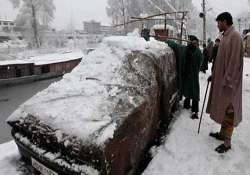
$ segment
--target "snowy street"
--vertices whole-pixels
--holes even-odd
[[[209,132],[219,130],[220,126],[211,120],[207,114],[203,115],[203,119],[201,127],[201,131],[198,136],[197,132],[199,120],[192,120],[189,118],[190,112],[186,110],[182,110],[177,112],[174,120],[171,125],[169,134],[164,140],[162,145],[157,148],[152,149],[152,153],[154,157],[147,168],[142,175],[161,175],[165,174],[178,175],[200,175],[198,174],[207,175],[249,175],[250,148],[249,144],[250,142],[249,131],[250,119],[248,116],[250,113],[250,59],[245,58],[243,81],[243,121],[235,130],[232,142],[232,148],[228,153],[220,155],[213,149],[222,143],[208,136]],[[11,142],[0,145],[0,174],[17,175],[27,175],[28,173],[24,171],[23,164],[19,161],[20,157],[16,146],[12,140]],[[203,100],[207,81],[206,81],[208,74],[201,73],[200,76],[201,94],[200,109],[201,110]]]
[[[160,175],[164,174],[179,175],[183,174],[188,175],[248,175],[250,170],[249,164],[250,158],[250,146],[249,127],[250,121],[249,117],[250,111],[250,99],[249,101],[250,93],[250,60],[249,58],[245,60],[243,79],[243,122],[235,129],[232,141],[232,148],[228,153],[220,155],[213,150],[222,143],[208,136],[211,131],[219,131],[220,126],[210,119],[210,118],[206,113],[203,117],[201,128],[201,132],[198,136],[197,132],[199,123],[199,120],[192,120],[188,117],[192,114],[188,110],[183,110],[175,117],[176,121],[171,124],[170,134],[166,137],[165,142],[162,146],[153,150],[154,157],[147,169],[144,171],[143,175]],[[204,97],[208,74],[200,73],[201,100],[200,101],[200,112],[201,110]]]

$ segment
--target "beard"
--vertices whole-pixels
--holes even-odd
[[[196,45],[195,47],[193,44],[188,44],[187,48],[188,46],[188,49],[192,50],[192,51],[196,49]]]

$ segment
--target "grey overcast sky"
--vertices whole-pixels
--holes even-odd
[[[103,24],[107,25],[111,22],[110,21],[106,14],[106,8],[107,0],[54,0],[55,5],[56,7],[55,18],[52,24],[53,24],[54,27],[61,29],[69,27],[72,21],[76,29],[81,29],[83,28],[82,23],[83,21],[88,20],[102,21]],[[12,5],[10,4],[9,0],[0,0],[0,18],[5,19],[14,19],[17,13],[17,12],[12,9]]]
[[[213,8],[213,13],[214,11],[217,15],[218,14],[225,11],[229,12],[234,16],[235,16],[240,13],[247,10],[249,11],[250,9],[248,2],[250,0],[206,0],[207,4],[207,8]],[[201,10],[201,6],[202,0],[192,0],[195,6],[200,10]]]
[[[72,20],[74,25],[76,29],[82,29],[82,21],[87,20],[91,20],[102,21],[103,24],[109,24],[110,22],[106,14],[106,8],[107,0],[54,0],[56,6],[55,19],[52,24],[56,28],[60,29],[69,27]],[[208,7],[212,7],[214,12],[217,14],[221,12],[226,11],[231,12],[233,16],[234,16],[241,12],[245,10],[249,10],[250,9],[246,2],[249,0],[207,0],[208,4]],[[0,18],[5,19],[14,19],[17,13],[17,12],[12,10],[12,6],[9,2],[9,0],[0,0]],[[194,3],[200,11],[201,7],[200,3],[201,5],[202,0],[193,0]]]

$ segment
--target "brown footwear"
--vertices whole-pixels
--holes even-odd
[[[226,139],[221,135],[219,134],[221,133],[216,132],[214,133],[212,132],[208,135],[218,140],[224,141]]]

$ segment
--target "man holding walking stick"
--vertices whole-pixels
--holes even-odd
[[[208,79],[208,81],[211,81],[211,86],[207,108],[207,112],[213,120],[221,125],[221,128],[219,132],[210,133],[209,135],[215,139],[223,141],[224,143],[218,146],[215,150],[219,153],[224,153],[231,149],[231,138],[233,133],[234,127],[238,125],[242,120],[242,85],[243,63],[243,45],[241,37],[239,33],[234,29],[233,24],[233,20],[231,14],[227,12],[225,12],[218,15],[216,19],[218,26],[219,31],[224,33],[220,43],[214,67],[212,74]]]

